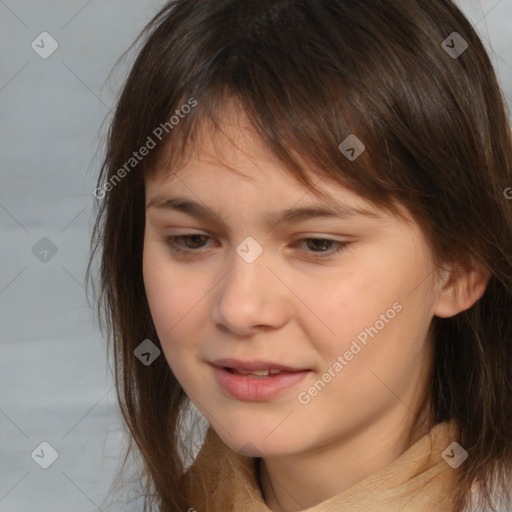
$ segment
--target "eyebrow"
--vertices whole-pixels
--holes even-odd
[[[297,222],[318,218],[329,218],[344,219],[357,216],[363,216],[373,218],[380,218],[381,215],[366,209],[351,207],[334,203],[323,203],[319,204],[313,204],[302,207],[294,207],[271,214],[267,214],[264,221],[269,225],[298,223]],[[219,222],[224,223],[216,212],[205,205],[190,199],[182,197],[164,197],[157,195],[148,203],[147,208],[154,208],[181,212],[199,219],[214,219]]]

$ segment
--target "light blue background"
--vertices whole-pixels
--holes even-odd
[[[104,121],[114,103],[123,75],[123,67],[109,82],[106,77],[116,61],[163,2],[155,0],[0,0],[0,221],[2,227],[0,281],[1,338],[0,377],[0,512],[78,512],[124,510],[120,505],[109,507],[104,503],[120,457],[123,434],[116,403],[111,372],[105,360],[106,349],[87,303],[83,286],[92,224],[92,193],[100,162],[99,143],[108,128]],[[486,42],[508,99],[512,103],[512,0],[460,0],[460,4]],[[44,471],[29,456],[43,440],[51,444],[60,455],[53,465]],[[41,32],[48,31],[60,46],[48,59],[42,59],[30,46]],[[42,237],[48,237],[59,250],[46,264],[38,260],[31,249]]]

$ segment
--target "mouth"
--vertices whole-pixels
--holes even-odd
[[[299,384],[312,370],[296,367],[286,366],[278,363],[266,361],[248,361],[244,362],[231,359],[216,360],[212,365],[217,382],[229,397],[251,402],[268,400]]]

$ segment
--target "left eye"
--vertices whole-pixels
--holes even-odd
[[[307,249],[304,250],[308,257],[316,259],[328,258],[342,251],[349,243],[349,242],[335,240],[322,238],[304,238],[297,241],[300,244],[305,243]]]
[[[338,247],[344,243],[339,241],[329,239],[317,238],[304,238],[298,242],[306,242],[306,246],[314,252],[328,252],[334,245],[338,249],[340,248]]]

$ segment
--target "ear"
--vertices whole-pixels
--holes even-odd
[[[443,277],[442,286],[436,307],[433,315],[443,318],[451,317],[473,306],[483,295],[487,286],[491,274],[482,264],[473,262],[471,268],[463,268],[459,266],[455,266],[441,271]]]

